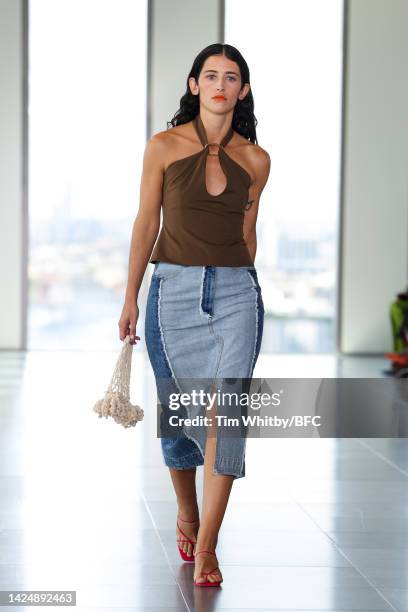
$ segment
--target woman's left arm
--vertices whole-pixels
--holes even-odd
[[[245,208],[245,213],[243,230],[244,238],[251,256],[252,261],[254,264],[256,253],[257,245],[256,228],[256,224],[258,213],[260,197],[268,179],[270,171],[270,156],[266,151],[257,145],[251,147],[252,160],[251,166],[254,177],[249,189],[249,201]]]

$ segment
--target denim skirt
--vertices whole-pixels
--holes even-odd
[[[255,266],[229,267],[208,265],[204,266],[194,266],[160,262],[156,262],[149,286],[145,320],[145,336],[148,355],[156,380],[158,396],[162,406],[167,405],[166,398],[171,393],[183,391],[177,381],[204,379],[205,381],[251,379],[260,350],[263,332],[264,306]],[[177,436],[161,435],[161,446],[165,465],[175,469],[187,469],[204,464],[206,436],[206,427],[183,427]],[[245,437],[217,436],[213,474],[228,474],[238,478],[245,476]]]

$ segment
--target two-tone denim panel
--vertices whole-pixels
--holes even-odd
[[[232,267],[206,266],[183,266],[158,262],[151,280],[146,317],[146,338],[149,356],[156,377],[167,377],[180,385],[183,379],[225,380],[227,385],[235,380],[251,378],[260,351],[263,331],[264,308],[255,266]],[[161,439],[165,464],[180,469],[202,465],[207,435],[206,426],[184,428],[187,437]],[[238,478],[245,476],[245,438],[220,436],[217,440],[213,473],[228,474]],[[164,396],[166,391],[160,382],[160,391]]]
[[[160,321],[160,303],[162,284],[164,279],[160,276],[152,275],[146,307],[145,328],[145,337],[149,358],[155,375],[157,392],[161,407],[161,418],[160,427],[163,432],[171,414],[168,406],[168,401],[171,393],[175,393],[179,391],[174,378],[174,374],[166,352],[163,333]],[[177,437],[160,437],[163,456],[167,466],[176,469],[187,469],[194,466],[203,465],[204,459],[195,441],[187,437],[182,437],[183,427],[177,427],[178,433]]]

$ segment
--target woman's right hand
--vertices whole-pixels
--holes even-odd
[[[136,336],[136,325],[138,320],[139,314],[139,310],[137,302],[135,301],[126,300],[123,307],[120,319],[118,323],[119,329],[119,336],[121,341],[124,341],[127,335],[130,335],[130,344],[136,344],[136,340],[140,340],[140,336]]]

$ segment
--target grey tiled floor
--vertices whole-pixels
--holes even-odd
[[[131,397],[145,409],[145,420],[127,431],[111,421],[98,420],[91,408],[109,383],[116,355],[109,353],[0,352],[0,590],[76,590],[78,611],[158,610],[301,611],[311,610],[350,611],[408,610],[408,445],[405,439],[248,439],[245,478],[235,481],[216,549],[224,580],[221,589],[199,589],[192,586],[193,566],[181,561],[175,542],[176,501],[167,469],[164,465],[156,433],[155,386],[145,354],[134,351]],[[325,355],[297,356],[260,356],[254,376],[360,376],[380,377],[387,364],[382,358],[341,358]],[[202,468],[198,469],[197,487],[201,504]],[[39,610],[35,607],[6,607],[1,609]]]

